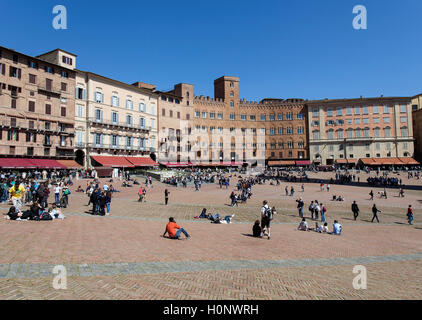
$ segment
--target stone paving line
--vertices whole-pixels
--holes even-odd
[[[422,252],[402,255],[372,256],[337,258],[308,259],[290,260],[238,260],[216,261],[191,261],[157,262],[119,263],[99,264],[63,264],[66,268],[67,276],[93,277],[102,276],[133,275],[161,274],[168,273],[183,273],[209,271],[224,271],[262,269],[268,269],[288,267],[310,267],[333,266],[356,265],[364,265],[378,263],[422,260]],[[53,268],[57,265],[49,264],[0,264],[0,279],[25,279],[48,278],[53,276]]]

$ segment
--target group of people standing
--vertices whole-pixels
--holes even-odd
[[[106,184],[101,188],[98,181],[95,180],[88,185],[86,193],[89,198],[88,206],[92,203],[92,214],[95,215],[105,216],[110,214],[111,206],[112,195],[112,191],[108,185]]]

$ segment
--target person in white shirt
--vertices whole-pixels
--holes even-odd
[[[333,230],[332,234],[337,235],[341,235],[342,229],[341,223],[340,225],[337,220],[335,220],[333,226]]]
[[[316,229],[316,232],[323,233],[328,233],[328,225],[327,223],[323,223],[325,224],[320,226]]]
[[[56,206],[59,206],[60,204],[60,197],[61,187],[58,185],[54,187],[55,200]]]
[[[53,207],[49,209],[48,212],[54,221],[55,218],[56,219],[64,219],[65,217],[61,212],[56,206],[54,203],[52,206]]]
[[[321,208],[318,202],[316,200],[315,206],[314,204],[315,215],[315,219],[318,219],[319,215],[321,211]]]
[[[108,185],[106,183],[103,187],[104,192],[107,192],[109,189]]]
[[[303,218],[298,227],[298,230],[303,231],[308,231],[309,227],[308,229],[308,223],[306,222],[306,218]]]

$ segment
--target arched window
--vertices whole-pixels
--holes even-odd
[[[408,128],[406,127],[401,127],[400,129],[401,133],[401,137],[408,137]]]

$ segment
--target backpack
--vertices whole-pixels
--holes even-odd
[[[49,213],[45,211],[41,213],[39,219],[39,221],[46,221],[53,220],[53,219]]]
[[[269,220],[273,220],[273,213],[271,209],[270,208],[266,208],[264,213],[264,217]]]
[[[327,210],[325,206],[322,208],[323,213],[324,211],[324,214]]]

